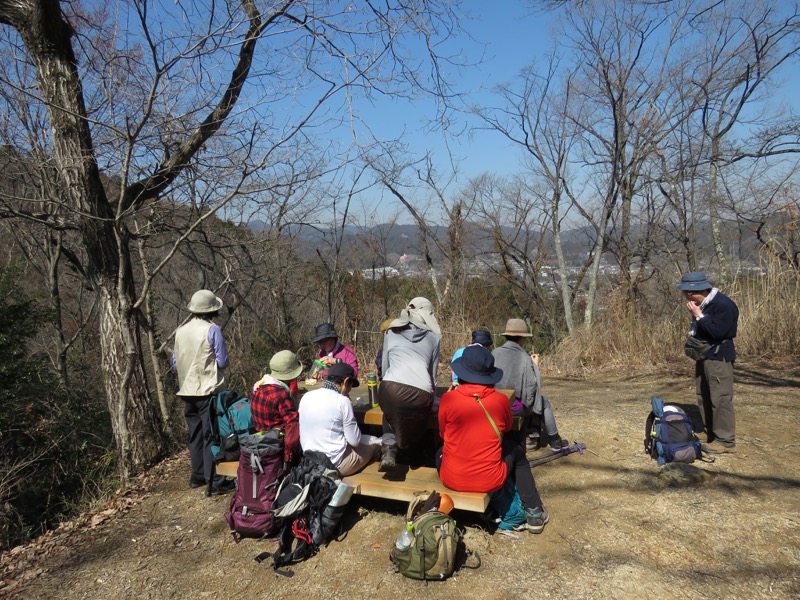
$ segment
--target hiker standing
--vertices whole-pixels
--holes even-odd
[[[426,430],[426,422],[431,413],[435,396],[440,348],[440,329],[429,300],[419,297],[413,299],[401,313],[400,317],[391,322],[384,338],[382,361],[383,376],[378,393],[380,406],[383,412],[383,438],[382,456],[379,470],[385,472],[395,468],[398,448],[409,452],[409,462],[422,464],[424,451],[422,445]]]
[[[695,361],[696,397],[709,441],[704,447],[707,451],[718,453],[734,452],[736,439],[735,432],[735,417],[733,401],[733,372],[736,355],[733,339],[737,334],[739,311],[737,305],[727,296],[711,285],[704,272],[690,272],[683,275],[676,288],[682,291],[687,301],[686,307],[692,316],[690,336],[708,344],[709,348],[703,352],[704,358]]]
[[[539,355],[535,353],[529,354],[521,345],[525,338],[531,337],[524,319],[512,318],[507,321],[506,330],[501,334],[506,337],[506,342],[492,352],[496,364],[503,372],[503,377],[496,386],[499,389],[514,389],[516,398],[512,401],[512,410],[514,414],[524,416],[523,425],[518,441],[524,448],[527,443],[526,438],[531,429],[530,416],[535,415],[542,419],[549,444],[553,450],[558,450],[569,445],[567,441],[562,439],[559,434],[551,404],[541,391],[541,376],[539,368]]]
[[[189,484],[191,488],[206,486],[212,475],[214,462],[211,447],[209,408],[212,396],[225,388],[224,369],[228,366],[229,361],[221,328],[213,322],[223,305],[222,300],[209,290],[198,290],[192,297],[187,307],[193,318],[176,330],[172,364],[177,370],[179,388],[177,394],[184,402],[184,414],[188,432],[188,442],[192,472]],[[206,494],[219,495],[232,491],[235,486],[234,481],[228,481],[222,476],[214,476]]]

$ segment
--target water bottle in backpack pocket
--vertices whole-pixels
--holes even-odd
[[[425,580],[443,580],[454,573],[457,548],[462,536],[453,518],[435,508],[426,511],[425,507],[438,493],[417,492],[407,511],[405,530],[408,536],[402,534],[402,545],[399,538],[391,550],[390,558],[400,573],[409,578]]]

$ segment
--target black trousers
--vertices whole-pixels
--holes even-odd
[[[211,431],[209,411],[211,396],[196,396],[192,397],[182,396],[180,397],[184,402],[184,415],[188,432],[188,437],[187,441],[190,455],[192,474],[192,479],[196,481],[209,481],[212,477],[214,462],[211,450]],[[216,487],[226,480],[223,476],[215,476],[212,483],[212,487]]]

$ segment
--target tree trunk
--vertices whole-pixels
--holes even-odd
[[[129,309],[129,299],[119,300],[124,294],[118,294],[113,285],[98,286],[97,292],[100,296],[100,325],[101,357],[105,388],[115,441],[117,449],[119,474],[123,481],[147,466],[164,453],[164,441],[148,391],[144,372],[137,319],[134,312]]]
[[[133,283],[124,224],[117,220],[103,186],[95,156],[75,54],[71,44],[72,28],[64,19],[58,0],[0,0],[0,23],[9,24],[18,31],[35,65],[41,94],[49,112],[56,168],[61,188],[75,218],[88,258],[87,277],[99,299],[100,346],[104,384],[118,455],[118,469],[123,482],[163,453],[163,438],[156,424],[144,373],[136,310],[131,310],[134,303]],[[121,262],[120,251],[126,254]]]

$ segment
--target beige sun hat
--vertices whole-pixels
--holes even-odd
[[[194,314],[205,314],[219,311],[223,305],[223,301],[212,292],[208,290],[203,289],[194,293],[188,305],[187,306],[188,310]]]
[[[506,328],[502,335],[516,337],[530,337],[533,335],[528,330],[527,323],[522,319],[516,318],[512,318],[507,321]]]
[[[294,353],[288,350],[283,350],[276,353],[271,359],[269,363],[270,371],[271,376],[281,381],[290,381],[298,377],[304,368]]]

